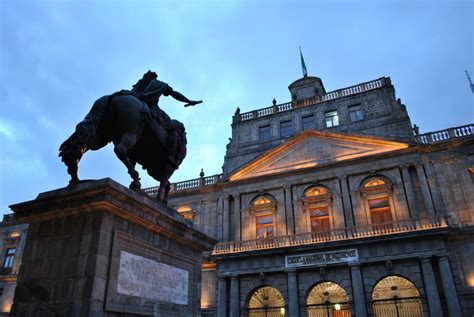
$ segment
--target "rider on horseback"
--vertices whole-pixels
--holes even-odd
[[[184,107],[193,106],[202,102],[190,100],[180,93],[176,91],[166,83],[157,80],[157,74],[149,70],[132,88],[131,93],[149,106],[152,116],[166,131],[167,136],[161,136],[166,139],[170,162],[177,167],[181,163],[176,161],[175,156],[178,147],[177,128],[178,130],[177,122],[171,119],[158,105],[158,102],[161,95],[170,96],[179,101],[186,103]],[[149,125],[155,133],[159,134],[160,129],[154,128],[153,123]]]

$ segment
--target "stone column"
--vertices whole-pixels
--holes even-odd
[[[231,275],[230,297],[230,317],[238,317],[239,315],[239,282],[238,277],[237,275],[233,275],[232,277]]]
[[[218,281],[218,296],[217,305],[218,303],[217,312],[217,317],[226,317],[227,315],[227,278],[224,276],[219,276]]]
[[[435,212],[427,180],[424,172],[423,165],[424,164],[418,164],[417,166],[416,164],[416,169],[420,185],[420,190],[421,188],[424,203],[430,217],[431,217],[435,216]]]
[[[241,241],[241,217],[240,200],[240,196],[240,194],[233,195],[234,201],[234,238],[233,236],[234,241]]]
[[[229,236],[230,238],[229,231],[230,214],[230,210],[229,206],[230,204],[230,200],[229,196],[225,196],[224,198],[223,215],[222,220],[223,218],[223,240],[224,242],[229,241]]]
[[[401,165],[400,168],[402,173],[403,181],[407,198],[408,206],[410,211],[411,217],[412,218],[419,218],[419,212],[416,204],[416,200],[414,194],[414,190],[413,185],[410,174],[408,168],[410,167],[407,165]]]
[[[298,285],[297,281],[296,270],[289,270],[288,272],[287,270],[288,288],[288,310],[289,308],[288,316],[292,316],[298,317],[299,315],[298,293]]]
[[[366,304],[362,276],[360,267],[361,266],[357,263],[350,265],[351,270],[351,274],[353,294],[353,300],[355,308],[355,316],[360,317],[366,317],[367,315]]]
[[[454,281],[450,267],[448,256],[444,255],[438,258],[438,263],[446,302],[448,308],[449,316],[453,317],[456,316],[461,316],[461,312],[460,305]]]
[[[425,257],[420,259],[422,270],[423,279],[425,288],[425,293],[427,297],[428,301],[429,312],[431,317],[442,317],[442,311],[440,299],[439,294],[437,287],[436,280],[430,258],[429,257]]]
[[[295,218],[294,220],[293,206],[291,188],[291,186],[284,186],[283,188],[285,196],[286,219],[287,233],[288,235],[292,235],[295,234],[295,228],[294,224]]]
[[[346,227],[352,227],[356,224],[354,222],[352,209],[350,199],[350,195],[347,183],[347,176],[345,175],[340,175],[342,176],[338,176],[340,187],[342,197],[343,201],[343,206],[345,218],[346,224],[345,222]]]

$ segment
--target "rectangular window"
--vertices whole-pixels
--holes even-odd
[[[5,259],[3,267],[5,269],[11,269],[13,266],[13,262],[16,251],[16,248],[8,248],[7,250]]]
[[[256,217],[256,227],[257,239],[268,238],[273,237],[273,215],[271,214],[263,214],[265,215],[260,215]]]
[[[266,125],[266,126],[259,127],[259,138],[260,142],[263,142],[271,140],[271,130],[270,125]]]
[[[286,120],[288,121],[284,121],[280,122],[280,137],[283,138],[288,137],[293,135],[294,133],[292,122],[291,120]]]
[[[350,106],[349,109],[350,122],[360,121],[364,119],[363,117],[363,113],[361,105],[360,104],[358,105]]]
[[[389,197],[381,197],[377,198],[369,199],[368,202],[370,213],[371,221],[373,225],[373,230],[382,232],[386,232],[392,230],[392,225],[391,223],[393,220],[390,207]]]
[[[311,230],[313,238],[320,240],[323,239],[330,239],[330,234],[331,226],[330,228],[329,210],[329,206],[326,204],[315,206],[310,208],[310,218]]]
[[[339,125],[339,120],[337,111],[330,111],[325,113],[326,127],[334,127]]]
[[[302,120],[303,130],[314,129],[315,127],[314,121],[314,117],[313,115],[309,115],[302,118]]]

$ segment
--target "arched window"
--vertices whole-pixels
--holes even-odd
[[[416,317],[423,316],[423,311],[419,292],[415,285],[410,281],[403,277],[392,275],[384,278],[377,283],[372,292],[372,297],[374,313],[374,317],[383,316],[392,317],[405,316]]]
[[[331,228],[331,195],[329,191],[325,187],[321,186],[315,186],[307,189],[304,193],[302,200],[305,212],[309,218],[309,230],[314,234],[324,236],[328,235]]]
[[[286,316],[286,311],[285,302],[283,297],[281,293],[275,288],[268,286],[264,286],[254,291],[249,300],[248,305],[248,316],[251,317],[282,317]]]
[[[270,238],[275,235],[274,215],[275,213],[276,205],[270,197],[266,196],[257,196],[253,201],[251,205],[250,209],[255,215],[255,223],[256,237],[257,239]]]
[[[391,186],[387,181],[380,177],[373,177],[366,180],[363,184],[362,192],[365,199],[365,203],[368,210],[373,230],[384,232],[392,230],[392,226],[391,222],[393,221],[391,199],[392,201],[391,192]]]
[[[350,315],[349,300],[346,292],[339,284],[328,281],[326,282],[322,282],[313,287],[309,293],[307,299],[307,307],[308,317],[324,317],[328,316],[341,317],[349,317]]]

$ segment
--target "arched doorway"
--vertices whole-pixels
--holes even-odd
[[[307,296],[307,307],[308,317],[350,317],[350,311],[348,297],[346,292],[339,284],[328,281],[326,282],[322,282],[314,286]]]
[[[392,275],[394,276],[388,276],[379,281],[375,286],[372,293],[374,316],[379,317],[423,317],[423,311],[419,292],[415,285],[410,281],[404,277]]]
[[[286,316],[286,311],[285,302],[283,297],[281,293],[275,288],[269,286],[266,286],[256,289],[249,300],[248,305],[248,317],[282,317]]]

